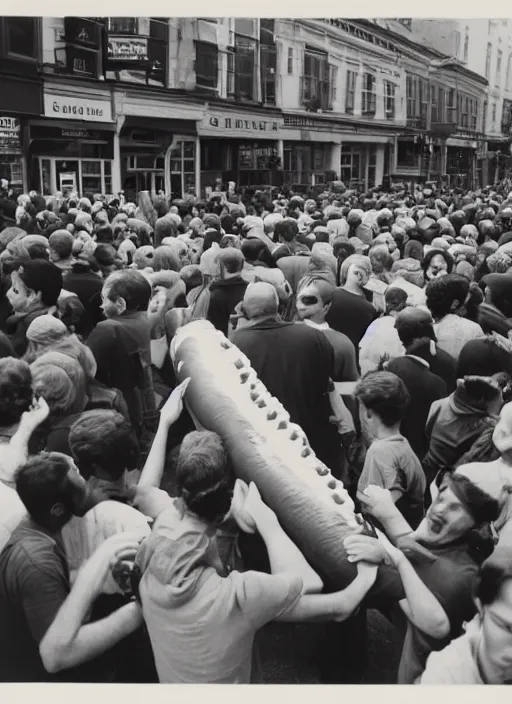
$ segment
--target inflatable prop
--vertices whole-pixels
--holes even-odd
[[[360,528],[354,512],[354,505],[343,485],[315,455],[302,429],[290,421],[290,416],[281,404],[269,393],[252,368],[247,357],[208,322],[203,320],[190,323],[179,329],[171,344],[171,355],[179,382],[191,377],[185,402],[197,427],[216,432],[223,438],[232,461],[236,475],[247,483],[254,481],[266,503],[275,511],[283,527],[301,550],[310,563],[338,587],[342,588],[351,582],[356,573],[355,566],[348,562],[343,543],[344,537]]]

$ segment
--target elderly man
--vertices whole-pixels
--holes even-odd
[[[248,286],[243,301],[244,314],[250,323],[232,333],[231,339],[247,356],[256,372],[271,394],[279,400],[290,414],[291,420],[303,428],[315,453],[331,470],[336,477],[339,473],[340,457],[340,443],[336,428],[329,421],[331,410],[328,394],[334,371],[334,350],[324,333],[309,326],[285,322],[278,316],[279,299],[276,290],[270,283],[257,282]]]

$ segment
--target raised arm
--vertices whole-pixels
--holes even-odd
[[[180,416],[183,409],[183,400],[190,378],[188,378],[175,388],[162,408],[160,412],[160,417],[157,431],[151,447],[150,451],[138,482],[139,487],[151,486],[156,487],[160,486],[164,470],[166,455],[167,440],[170,427],[177,421]]]

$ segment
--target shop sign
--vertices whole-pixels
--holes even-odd
[[[9,153],[21,153],[20,130],[20,123],[17,118],[4,116],[0,116],[0,153],[4,154]]]
[[[80,98],[67,96],[63,96],[45,92],[44,97],[44,116],[63,119],[92,121],[103,122],[112,122],[112,115],[111,104],[109,100],[101,100],[89,98]]]
[[[107,53],[109,61],[118,62],[139,62],[148,60],[148,39],[143,37],[117,36],[113,36],[109,35]]]
[[[91,130],[79,127],[62,128],[51,125],[31,125],[30,130],[30,136],[32,140],[36,139],[55,140],[84,140],[107,141],[113,137],[111,132]]]
[[[226,115],[215,113],[208,113],[203,120],[198,129],[198,134],[221,136],[250,136],[254,138],[273,139],[277,139],[282,127],[282,118],[277,118],[273,119],[240,115]]]

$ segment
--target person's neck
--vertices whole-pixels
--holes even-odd
[[[512,450],[507,450],[501,454],[501,459],[503,463],[510,467],[512,467]]]
[[[222,278],[222,280],[227,280],[235,278],[237,278],[240,276],[240,272],[232,273],[225,272]]]
[[[390,427],[389,426],[385,426],[382,422],[378,422],[373,430],[373,434],[375,438],[379,440],[388,438],[393,436],[400,435],[400,422]]]
[[[355,283],[352,283],[346,282],[342,288],[347,291],[356,295],[360,296],[364,296],[364,294],[362,290],[359,285]]]
[[[475,652],[475,663],[479,674],[484,684],[502,684],[496,676],[491,665],[490,667],[485,656],[485,644],[483,639],[480,634]]]
[[[304,319],[305,324],[306,323],[310,323],[316,325],[323,325],[326,323],[324,314],[318,314]]]

